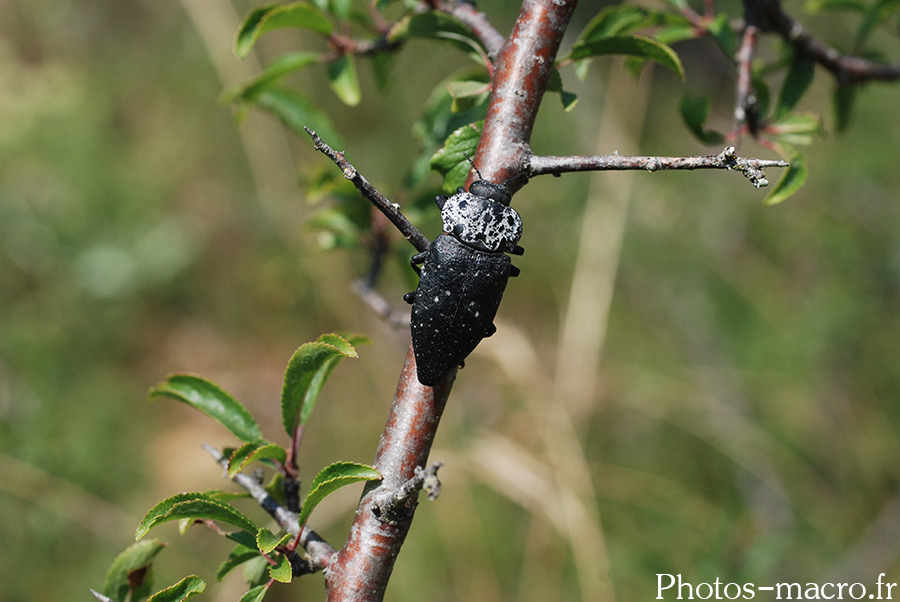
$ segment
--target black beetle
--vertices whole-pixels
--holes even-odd
[[[412,305],[411,332],[419,382],[427,386],[433,386],[454,367],[461,364],[485,336],[491,336],[496,330],[493,322],[509,278],[518,276],[519,272],[506,253],[522,256],[524,249],[517,244],[522,234],[522,220],[516,211],[510,207],[511,196],[506,186],[484,180],[479,180],[471,184],[467,192],[461,187],[450,197],[438,195],[434,200],[441,210],[444,232],[433,241],[428,250],[412,257],[411,266],[421,276],[417,288],[403,298]]]

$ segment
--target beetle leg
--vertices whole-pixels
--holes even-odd
[[[404,301],[411,305],[414,303],[416,295],[416,291],[413,291],[408,293],[403,296]]]
[[[411,258],[410,262],[411,268],[415,271],[417,275],[421,275],[421,271],[419,265],[423,264],[425,260],[426,252],[422,252],[415,255]]]
[[[523,255],[524,253],[524,248],[518,245],[517,245],[508,253],[515,255]]]
[[[515,277],[519,276],[520,272],[520,269],[513,265],[511,265],[510,268],[510,277]]]

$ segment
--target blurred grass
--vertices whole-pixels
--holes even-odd
[[[521,277],[509,285],[497,334],[477,351],[458,378],[433,457],[447,461],[442,499],[422,505],[391,582],[390,600],[542,600],[600,596],[626,600],[655,598],[656,573],[681,573],[692,582],[873,581],[880,571],[900,582],[898,484],[900,223],[895,87],[864,87],[850,129],[809,149],[810,180],[798,196],[773,209],[738,174],[706,172],[641,174],[582,175],[534,181],[516,201],[526,223]],[[246,4],[20,0],[0,4],[0,579],[2,601],[86,599],[150,505],[175,492],[220,486],[220,473],[198,446],[231,444],[228,434],[174,404],[146,404],[145,391],[171,371],[188,370],[216,379],[254,410],[272,439],[280,432],[277,402],[284,365],[295,347],[329,330],[363,331],[375,339],[328,384],[304,442],[302,471],[308,478],[331,460],[371,461],[409,338],[378,323],[349,292],[349,282],[366,267],[360,255],[319,252],[300,220],[309,210],[290,167],[307,174],[325,161],[298,137],[253,136],[274,123],[263,115],[239,128],[215,99],[245,68],[210,41],[228,39]],[[564,115],[552,95],[542,110],[533,146],[538,153],[696,154],[720,150],[697,147],[678,120],[676,82],[657,69],[651,83],[609,78],[600,64],[585,84],[566,78],[581,99],[574,113]],[[417,151],[408,131],[438,76],[463,62],[451,52],[425,65],[410,51],[399,58],[395,85],[380,97],[368,88],[358,109],[333,109],[351,159],[371,180],[391,193]],[[156,535],[170,542],[157,570],[160,586],[194,571],[209,582],[228,547],[197,530],[182,538],[163,526]],[[707,63],[701,46],[684,48],[689,88],[714,92],[717,113],[728,118],[731,81],[720,63]],[[571,276],[597,258],[614,287],[607,320],[592,293],[571,299]],[[343,541],[358,489],[317,510],[312,520],[335,545]],[[621,246],[579,244],[588,203],[607,221],[620,219]],[[272,599],[322,598],[321,579],[314,576],[274,591]],[[577,310],[598,334],[581,342],[561,325]],[[623,111],[623,132],[614,138],[599,122],[610,106]],[[823,79],[805,105],[828,115],[830,86]],[[406,274],[389,273],[384,293],[400,307]],[[302,82],[323,104],[335,105],[321,77]],[[238,599],[241,585],[236,573],[210,599]],[[642,86],[649,86],[646,116],[627,114]],[[275,38],[263,51],[273,52],[297,41]],[[506,29],[514,16],[505,8],[496,23]],[[741,154],[769,156],[748,142]]]

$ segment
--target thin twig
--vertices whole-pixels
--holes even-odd
[[[737,142],[742,128],[746,123],[754,138],[758,127],[758,116],[757,103],[752,84],[752,61],[755,54],[759,33],[759,27],[749,23],[745,27],[740,48],[737,54],[737,80],[734,116],[735,120],[734,131],[734,138]]]
[[[434,9],[451,15],[470,28],[472,32],[485,48],[491,61],[495,59],[505,41],[505,37],[491,24],[485,13],[479,11],[473,2],[454,0],[436,0],[431,3]]]
[[[399,210],[399,205],[391,202],[384,196],[346,160],[344,153],[335,151],[312,130],[307,127],[303,127],[314,142],[316,149],[330,158],[343,172],[345,178],[351,181],[365,198],[387,217],[417,250],[424,251],[428,249],[430,242]]]
[[[297,536],[299,544],[305,549],[310,556],[311,565],[318,569],[326,568],[334,557],[336,552],[334,548],[312,530],[304,526],[302,532],[299,527],[299,515],[288,510],[271,497],[262,485],[255,479],[243,473],[239,473],[230,479],[248,492],[263,509],[272,516],[283,530]],[[220,466],[227,470],[228,466],[228,459],[217,449],[207,444],[203,444],[203,448],[213,457]]]
[[[410,317],[408,312],[402,312],[395,309],[391,305],[378,291],[371,287],[363,280],[358,280],[353,283],[353,290],[360,299],[380,318],[386,322],[393,328],[398,329],[409,326]]]
[[[567,172],[606,170],[644,170],[650,172],[668,170],[722,169],[741,171],[757,189],[767,185],[764,170],[770,167],[788,167],[790,163],[780,160],[766,160],[737,157],[734,147],[728,146],[718,155],[672,157],[604,155],[582,156],[533,156],[530,160],[528,170],[529,177],[548,174],[557,175]]]
[[[819,64],[835,76],[839,84],[848,84],[869,81],[895,81],[900,79],[900,63],[880,63],[854,56],[848,56],[841,53],[836,49],[815,38],[802,24],[795,20],[784,11],[779,0],[745,0],[745,9],[759,10],[765,19],[765,31],[775,31],[780,35],[798,51],[808,54]]]
[[[444,464],[438,461],[433,463],[426,468],[416,466],[414,476],[399,487],[394,489],[379,490],[379,494],[373,498],[372,503],[373,508],[380,519],[386,521],[396,520],[398,516],[402,516],[405,512],[408,502],[414,498],[420,490],[425,490],[429,499],[433,501],[440,495],[441,485],[436,473]]]

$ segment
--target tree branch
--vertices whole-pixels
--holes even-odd
[[[722,169],[740,171],[755,186],[759,188],[767,185],[764,169],[771,167],[788,167],[790,163],[780,160],[766,160],[737,157],[734,147],[730,146],[717,155],[676,157],[633,156],[607,155],[583,156],[534,156],[530,158],[528,170],[529,177],[548,174],[557,175],[566,172],[609,170],[644,170],[650,172],[668,170]]]
[[[335,151],[312,130],[307,127],[303,127],[314,142],[316,150],[320,151],[332,160],[343,172],[346,179],[350,180],[363,196],[388,218],[414,247],[421,252],[428,249],[430,242],[399,210],[399,205],[391,202],[384,196],[346,160],[344,153]]]
[[[759,11],[764,20],[764,30],[776,32],[797,50],[808,54],[819,64],[835,76],[839,84],[859,83],[872,80],[881,81],[894,81],[900,79],[900,63],[879,63],[858,57],[843,55],[836,49],[815,38],[803,25],[784,12],[780,0],[745,0],[745,10]]]
[[[337,551],[316,533],[305,525],[301,533],[299,526],[299,515],[286,509],[270,496],[263,486],[255,479],[243,473],[239,473],[230,479],[247,491],[260,506],[275,519],[281,529],[294,535],[299,543],[309,554],[311,567],[318,570],[327,568],[335,557]],[[203,448],[213,457],[220,466],[227,471],[228,465],[228,459],[217,449],[207,444],[203,444]]]
[[[380,318],[393,328],[397,329],[409,326],[410,320],[409,312],[402,312],[395,309],[378,291],[373,288],[365,281],[360,279],[355,281],[352,287],[355,294]]]
[[[411,346],[408,351],[388,420],[373,465],[384,476],[380,482],[372,482],[364,490],[348,540],[325,572],[326,589],[329,601],[377,602],[382,600],[394,564],[410,527],[416,506],[416,494],[403,498],[402,503],[392,506],[390,516],[382,516],[379,502],[392,498],[409,487],[410,480],[417,478],[417,469],[426,464],[438,425],[456,374],[455,369],[435,387],[426,387],[418,382],[414,355]]]
[[[427,468],[415,467],[414,476],[397,489],[382,491],[372,499],[372,508],[378,518],[388,522],[400,519],[405,515],[407,506],[414,497],[423,489],[427,491],[429,500],[435,500],[440,494],[440,482],[437,477],[437,470],[443,466],[443,462],[434,462]]]
[[[524,185],[524,179],[512,180],[526,164],[531,152],[529,144],[537,112],[547,85],[561,41],[577,2],[573,0],[525,0],[512,32],[500,50],[495,63],[491,97],[481,136],[475,155],[475,162],[484,179],[495,182],[508,182],[512,194]]]
[[[742,127],[746,122],[752,135],[756,136],[759,118],[757,101],[752,84],[752,61],[755,54],[759,33],[759,28],[748,21],[745,26],[741,44],[737,54],[737,79],[734,116],[735,120],[734,133],[734,141],[739,141]]]

